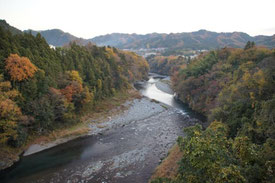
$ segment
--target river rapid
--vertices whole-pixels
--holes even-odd
[[[155,169],[176,141],[178,136],[184,136],[182,129],[200,122],[201,117],[190,110],[186,106],[175,100],[171,91],[168,85],[160,81],[164,77],[155,75],[151,75],[147,82],[139,83],[136,87],[144,97],[124,104],[130,108],[123,113],[110,119],[102,124],[109,126],[99,133],[93,133],[89,136],[74,140],[40,152],[27,156],[22,157],[20,161],[0,175],[0,183],[9,182],[15,182],[26,183],[37,182],[41,183],[56,182],[77,183],[75,182],[108,183],[129,183],[143,183],[147,182]],[[90,131],[93,132],[93,126]]]

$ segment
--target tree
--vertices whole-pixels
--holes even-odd
[[[4,143],[8,142],[9,139],[16,139],[17,137],[17,122],[19,118],[22,114],[20,109],[13,101],[9,99],[5,99],[0,101],[0,143]]]
[[[5,144],[10,140],[16,140],[17,136],[18,136],[17,132],[18,124],[21,120],[23,117],[21,110],[18,106],[14,100],[19,94],[20,93],[16,90],[12,90],[11,85],[9,81],[3,81],[3,75],[0,75],[0,144]]]
[[[226,138],[227,130],[227,126],[219,122],[214,122],[208,129],[203,132],[201,126],[190,127],[185,129],[187,136],[186,138],[179,138],[178,141],[181,151],[183,151],[183,157],[180,163],[179,174],[178,178],[186,182],[228,182],[245,182],[245,178],[241,175],[241,171],[239,167],[235,163],[235,158],[232,154],[232,142]]]
[[[51,49],[44,38],[39,34],[35,37],[30,34],[20,34],[15,36],[0,27],[0,74],[4,75],[6,80],[0,80],[1,113],[2,114],[0,132],[5,142],[9,139],[15,139],[17,144],[18,139],[23,139],[20,134],[27,134],[28,130],[34,132],[46,132],[70,122],[76,122],[76,114],[82,114],[86,107],[91,111],[92,104],[106,96],[112,95],[115,91],[119,92],[129,86],[129,83],[146,77],[149,68],[145,59],[131,52],[118,50],[110,47],[106,49],[98,47],[94,45],[82,46],[73,43],[66,47]],[[132,80],[128,79],[129,72],[133,75]]]
[[[245,50],[255,47],[255,42],[253,40],[252,42],[248,41],[244,48],[244,50]]]
[[[80,94],[83,90],[83,88],[81,84],[75,81],[74,81],[69,85],[67,85],[63,90],[62,88],[61,92],[66,98],[70,103],[73,99],[73,98],[76,94]]]
[[[204,132],[197,128],[194,128],[187,132],[187,137],[179,141],[184,153],[181,163],[180,176],[182,182],[228,182],[232,181],[239,182],[274,182],[274,152],[275,127],[274,122],[275,110],[275,91],[274,84],[275,62],[274,51],[266,48],[255,47],[254,42],[248,42],[245,49],[225,48],[217,51],[217,57],[213,54],[208,53],[191,61],[187,67],[179,70],[173,77],[173,85],[180,99],[194,109],[207,115],[209,122],[212,122],[210,127]],[[216,120],[220,121],[229,128],[223,136],[212,127]]]
[[[80,84],[82,84],[82,78],[80,76],[78,71],[74,70],[70,71],[65,72],[68,74],[70,81],[76,81]]]
[[[21,81],[30,78],[32,78],[37,70],[37,67],[31,63],[31,61],[26,57],[20,57],[16,54],[10,54],[10,55],[5,61],[6,65],[5,68],[8,72],[11,78],[11,80],[16,81]]]

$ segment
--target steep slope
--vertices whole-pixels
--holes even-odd
[[[23,32],[18,29],[14,27],[9,25],[5,20],[0,20],[0,27],[1,27],[5,30],[6,30],[10,31],[13,35],[18,34],[23,34],[21,33]]]
[[[79,45],[85,45],[90,42],[89,40],[81,38],[79,38],[75,36],[65,32],[59,29],[55,29],[39,31],[31,30],[32,29],[22,31],[10,25],[4,20],[0,20],[0,28],[1,26],[3,30],[10,31],[13,35],[18,34],[26,33],[30,33],[35,36],[39,33],[44,37],[48,44],[55,46],[61,46],[68,45],[71,41],[75,42]]]
[[[246,49],[230,48],[225,48],[211,51],[192,60],[189,64],[182,67],[176,72],[172,78],[173,85],[179,99],[188,104],[193,109],[206,115],[210,124],[208,128],[204,130],[198,125],[184,129],[185,136],[178,138],[177,143],[182,154],[180,158],[177,157],[175,153],[171,153],[166,161],[170,161],[169,167],[167,163],[161,165],[162,169],[166,170],[171,166],[171,159],[178,159],[178,163],[174,162],[179,168],[172,173],[176,176],[170,178],[168,174],[163,176],[159,172],[157,176],[169,177],[169,178],[157,178],[151,183],[206,182],[273,182],[275,180],[274,167],[275,153],[274,155],[275,133],[274,117],[275,111],[275,87],[274,89],[275,80],[274,76],[275,70],[275,50],[254,46]]]
[[[0,27],[0,137],[0,170],[9,166],[18,158],[18,153],[30,137],[35,139],[40,135],[46,135],[56,129],[61,129],[73,125],[81,121],[81,116],[87,112],[92,113],[97,109],[97,105],[105,99],[111,100],[111,97],[128,91],[134,81],[146,79],[149,68],[147,61],[142,57],[132,52],[120,50],[110,47],[99,47],[89,44],[85,46],[80,46],[73,42],[65,47],[59,47],[52,49],[41,35],[23,34],[13,35],[7,30]]]

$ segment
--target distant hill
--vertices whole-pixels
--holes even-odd
[[[74,36],[69,33],[63,32],[62,30],[58,29],[53,29],[49,30],[39,31],[30,30],[26,30],[23,32],[30,32],[34,35],[35,35],[39,32],[46,40],[48,43],[49,44],[55,46],[62,46],[66,45],[71,42],[74,41],[81,45],[84,45],[88,43],[90,41],[85,39],[84,39]]]
[[[22,31],[10,25],[4,20],[0,20],[0,27],[1,27],[6,30],[10,31],[13,35],[18,34],[22,34]]]
[[[132,48],[134,47],[130,44],[136,43],[142,40],[144,41],[145,40],[151,38],[157,37],[162,34],[160,34],[156,33],[143,35],[133,34],[114,33],[111,34],[103,35],[95,37],[91,39],[90,40],[100,46],[106,46],[108,45],[123,48]]]
[[[200,50],[203,49],[213,49],[227,47],[243,48],[248,41],[253,41],[259,46],[261,45],[270,48],[275,48],[275,34],[272,36],[257,36],[253,37],[245,33],[241,32],[225,33],[221,33],[213,32],[205,30],[200,30],[195,32],[185,33],[173,33],[169,34],[159,33],[153,33],[144,35],[134,34],[130,34],[114,33],[95,37],[91,39],[87,39],[79,38],[75,36],[65,32],[59,29],[53,29],[49,30],[36,31],[32,30],[25,30],[24,32],[31,32],[34,36],[39,32],[46,40],[50,45],[57,46],[62,46],[66,45],[70,42],[74,41],[80,45],[85,45],[90,42],[97,44],[99,46],[111,46],[116,47],[121,49],[162,48],[167,48],[172,51],[184,49]],[[14,34],[21,34],[22,32],[18,29],[9,25],[5,20],[0,20],[0,26],[7,30],[9,30]]]
[[[1,27],[5,30],[9,30],[13,35],[18,34],[27,33],[31,32],[34,36],[35,35],[38,33],[39,33],[44,37],[48,44],[55,46],[63,46],[68,44],[73,41],[80,45],[85,45],[90,42],[90,40],[79,38],[75,36],[65,32],[59,29],[55,29],[39,31],[31,30],[31,29],[23,31],[23,32],[20,30],[10,25],[4,20],[0,20],[0,27]]]
[[[254,41],[258,45],[267,46],[265,47],[274,48],[275,46],[275,35],[271,36],[257,36],[253,37],[245,33],[240,32],[226,33],[221,33],[213,32],[205,30],[199,30],[199,31],[187,33],[181,33],[161,34],[155,33],[143,35],[133,34],[124,34],[114,33],[96,37],[90,40],[98,45],[103,46],[108,45],[126,49],[154,48],[184,49],[214,49],[218,48],[227,47],[243,48],[248,41]]]
[[[275,34],[272,36],[258,36],[254,37],[255,39],[255,43],[258,45],[264,45],[268,47],[269,48],[275,48]]]

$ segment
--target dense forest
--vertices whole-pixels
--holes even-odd
[[[202,54],[185,67],[174,73],[173,80],[173,86],[178,95],[179,99],[188,104],[193,109],[206,115],[211,123],[209,127],[204,131],[199,125],[185,129],[186,137],[178,139],[178,144],[183,154],[181,161],[179,163],[178,175],[174,179],[164,178],[157,179],[152,182],[256,182],[275,182],[275,124],[274,120],[275,112],[275,50],[261,47],[255,47],[254,42],[248,42],[244,49],[228,48],[221,49]]]
[[[150,68],[150,72],[156,73],[164,75],[171,75],[175,72],[181,67],[185,67],[183,66],[189,61],[185,59],[181,56],[161,56],[151,55],[146,58],[149,64]]]
[[[146,79],[149,67],[145,59],[131,52],[123,51],[110,47],[98,47],[91,44],[82,46],[72,43],[65,47],[51,48],[43,37],[38,33],[35,37],[29,33],[13,34],[7,30],[0,27],[0,146],[2,151],[6,147],[19,147],[24,144],[29,134],[43,134],[56,128],[61,127],[79,122],[79,116],[87,109],[92,111],[97,102],[116,93],[131,87],[131,83],[137,80],[141,80]]]

